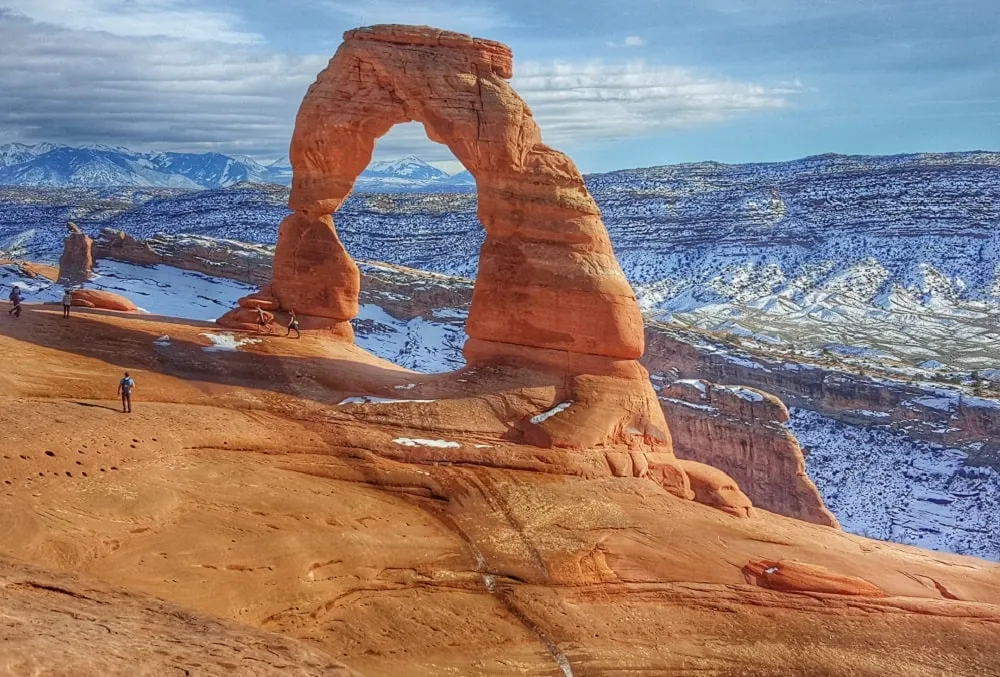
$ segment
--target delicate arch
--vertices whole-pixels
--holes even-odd
[[[331,214],[338,209],[369,162],[377,139],[398,123],[422,122],[430,139],[445,144],[476,178],[479,200],[479,217],[486,230],[467,328],[466,356],[476,360],[514,353],[523,348],[565,351],[623,359],[637,359],[643,352],[642,319],[632,291],[614,255],[598,209],[572,160],[545,145],[529,108],[506,81],[513,75],[511,49],[499,43],[424,27],[384,25],[348,31],[340,48],[305,96],[298,113],[290,154],[293,176],[290,206],[293,212],[280,226],[271,291],[282,308],[345,323],[358,314],[359,271],[337,237]]]

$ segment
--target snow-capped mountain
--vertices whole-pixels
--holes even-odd
[[[224,187],[243,182],[281,182],[291,175],[282,164],[263,166],[248,157],[233,157],[217,153],[138,153],[122,147],[96,146],[69,147],[43,143],[32,146],[14,143],[0,146],[0,185],[40,187],[95,187],[102,188],[120,186],[199,189]]]
[[[445,193],[470,192],[475,190],[475,181],[467,170],[451,176],[417,157],[411,155],[400,159],[388,161],[381,160],[373,161],[359,177],[355,184],[354,191],[361,193]]]
[[[390,161],[372,161],[364,172],[362,176],[392,178],[403,178],[413,180],[434,180],[446,178],[448,174],[412,155]]]
[[[82,187],[92,188],[135,187],[178,188],[195,190],[221,188],[243,183],[268,183],[290,185],[293,171],[287,157],[264,165],[247,156],[232,156],[219,153],[140,153],[125,148],[96,145],[74,147],[43,143],[32,145],[11,143],[0,146],[0,185],[49,188]],[[400,159],[373,161],[357,180],[356,192],[377,193],[467,192],[476,189],[474,180],[467,170],[451,176],[417,157],[411,155]]]

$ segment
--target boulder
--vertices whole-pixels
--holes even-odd
[[[739,517],[754,517],[753,505],[751,501],[730,476],[717,468],[690,460],[678,460],[677,464],[688,477],[695,501],[714,507]]]
[[[132,301],[120,295],[110,292],[99,290],[84,289],[72,291],[72,302],[73,306],[125,312],[137,312],[138,308]]]
[[[886,593],[880,588],[869,581],[859,577],[837,573],[823,566],[791,560],[751,560],[743,567],[742,571],[747,582],[761,587],[783,592],[806,592],[869,597],[886,597]]]

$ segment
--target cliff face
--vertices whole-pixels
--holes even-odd
[[[756,507],[817,524],[839,528],[837,520],[825,506],[818,490],[807,474],[803,454],[795,437],[786,427],[789,417],[787,409],[775,396],[745,387],[716,385],[702,380],[681,380],[659,387],[660,401],[673,437],[675,452],[679,458],[695,460],[721,469],[734,479]]]
[[[976,462],[1000,469],[1000,401],[969,395],[956,388],[929,382],[907,382],[848,372],[832,367],[786,361],[757,354],[752,355],[709,343],[703,336],[658,324],[646,324],[648,350],[643,361],[651,372],[669,374],[676,378],[702,378],[717,383],[748,386],[774,393],[788,406],[817,412],[852,425],[890,427],[918,440],[965,448]]]

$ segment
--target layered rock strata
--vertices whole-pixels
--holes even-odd
[[[806,473],[804,456],[794,436],[785,425],[790,417],[784,405],[774,395],[740,386],[723,386],[700,380],[680,380],[661,388],[660,401],[672,433],[675,453],[679,458],[693,460],[722,470],[731,476],[756,506],[776,513],[827,526],[838,527],[838,521],[825,506],[818,490]]]

